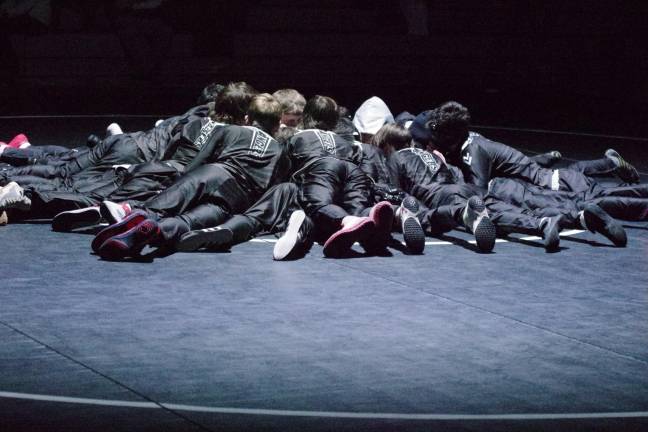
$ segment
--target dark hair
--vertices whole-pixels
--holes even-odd
[[[304,129],[312,129],[331,130],[335,128],[338,118],[338,114],[337,103],[332,98],[325,96],[315,95],[305,104],[303,115],[303,123]]]
[[[393,124],[386,124],[381,127],[372,138],[371,144],[379,148],[384,152],[389,146],[393,146],[396,151],[410,146],[412,137],[409,131],[404,127],[395,123]]]
[[[217,98],[215,103],[214,110],[213,119],[217,121],[232,124],[236,124],[241,125],[245,123],[245,116],[252,99],[258,92],[251,86],[244,82],[237,82],[227,84]]]
[[[248,108],[247,114],[249,123],[262,129],[268,133],[274,134],[279,126],[282,113],[281,104],[271,95],[267,93],[262,93],[253,97]]]
[[[459,103],[454,101],[450,101],[441,105],[430,112],[426,125],[430,132],[431,140],[434,145],[442,150],[446,150],[450,147],[466,140],[468,136],[471,118],[468,109]]]
[[[210,83],[202,90],[200,95],[197,101],[198,105],[204,105],[211,102],[215,102],[216,99],[220,93],[224,90],[225,86],[221,84],[215,83]]]
[[[338,105],[338,114],[340,118],[347,118],[351,120],[352,118],[352,114],[350,110],[346,107],[341,105]]]

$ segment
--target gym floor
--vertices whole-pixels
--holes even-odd
[[[337,260],[324,258],[317,244],[304,259],[282,263],[271,260],[274,237],[263,237],[220,253],[178,253],[144,262],[105,262],[90,253],[91,233],[56,233],[43,223],[7,224],[0,232],[4,252],[0,261],[0,419],[1,431],[289,431],[506,431],[529,430],[574,431],[648,431],[648,224],[623,222],[629,238],[627,248],[616,249],[603,237],[584,231],[564,232],[560,251],[547,254],[538,238],[516,236],[499,240],[492,254],[479,254],[465,232],[454,231],[441,238],[429,237],[424,255],[410,257],[396,247],[385,257],[358,256]],[[476,128],[485,135],[531,153],[558,149],[568,159],[597,158],[610,146],[634,163],[648,182],[648,164],[645,148],[648,140],[547,132]],[[0,138],[6,140],[23,131],[33,144],[83,145],[89,132],[99,133],[115,120],[127,131],[149,128],[157,117],[82,117],[0,118]]]

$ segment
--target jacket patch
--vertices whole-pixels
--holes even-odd
[[[264,156],[267,150],[271,140],[271,137],[259,130],[254,130],[249,149],[248,154],[259,158]]]

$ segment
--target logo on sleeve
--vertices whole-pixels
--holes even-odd
[[[463,161],[466,165],[470,166],[472,161],[472,158],[469,152],[466,152],[463,156]]]
[[[271,137],[262,131],[255,129],[251,140],[250,147],[248,154],[252,156],[260,158],[264,156],[268,148],[271,141]]]
[[[426,151],[418,148],[412,148],[411,151],[416,154],[431,171],[435,173],[439,170],[440,166],[439,162],[432,153]]]
[[[336,148],[335,140],[333,134],[329,132],[324,132],[317,129],[315,132],[324,150],[328,153],[334,155],[336,154],[337,146]]]
[[[220,126],[224,124],[213,121],[209,119],[205,125],[201,127],[200,133],[198,137],[194,142],[194,144],[197,149],[201,149],[207,141],[213,132],[216,126]]]

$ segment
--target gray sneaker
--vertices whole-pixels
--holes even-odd
[[[607,149],[604,155],[609,159],[610,159],[616,164],[616,168],[615,173],[623,182],[630,183],[640,183],[640,177],[635,167],[622,158],[620,154],[616,150],[612,149]]]
[[[0,211],[8,209],[29,210],[31,206],[31,201],[24,193],[24,189],[15,182],[11,182],[4,187],[0,188]]]
[[[462,215],[464,225],[470,232],[474,234],[478,249],[482,252],[491,252],[494,248],[496,236],[496,229],[489,217],[483,201],[480,197],[475,195],[469,198]]]

